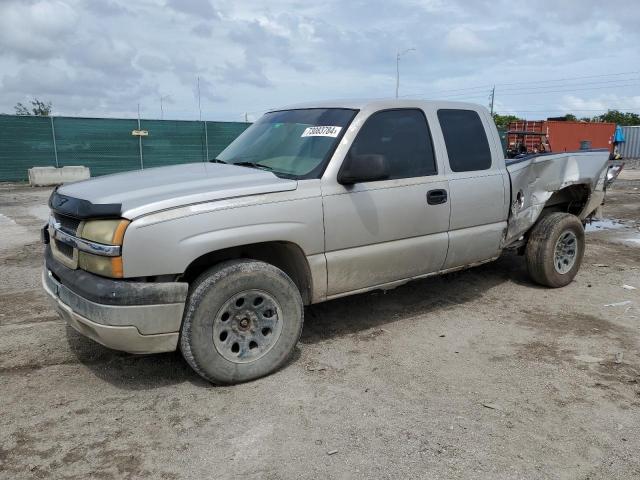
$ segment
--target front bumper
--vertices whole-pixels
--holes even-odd
[[[47,254],[42,277],[43,286],[48,295],[55,301],[58,312],[67,323],[80,333],[107,347],[132,353],[141,354],[167,352],[176,350],[187,291],[187,284],[178,282],[156,284],[136,282],[114,281],[110,293],[105,291],[96,299],[104,301],[99,303],[80,294],[92,277],[96,277],[95,284],[103,285],[111,281],[77,270],[77,276],[81,281],[79,285],[75,285],[74,276],[76,272],[63,266]],[[161,294],[156,290],[161,290],[165,301],[171,303],[148,303],[147,301],[159,302]]]

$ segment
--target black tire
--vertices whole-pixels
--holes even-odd
[[[533,281],[542,285],[554,288],[566,286],[574,279],[580,267],[584,253],[585,245],[585,236],[583,226],[579,218],[571,214],[558,212],[549,214],[544,217],[533,227],[528,240],[525,253],[528,272]],[[573,263],[559,260],[556,256],[556,247],[560,238],[568,236],[571,241],[574,237],[575,251]]]
[[[187,363],[201,376],[212,383],[221,384],[230,384],[248,381],[270,374],[282,366],[293,352],[301,334],[303,323],[303,305],[300,293],[292,280],[283,271],[265,262],[250,260],[234,260],[221,263],[205,272],[193,283],[186,305],[180,340],[180,348]],[[270,328],[262,328],[259,322],[275,316],[274,327],[268,335],[274,335],[270,347],[267,341],[262,346],[260,335]],[[257,340],[261,344],[260,348],[270,348],[258,358],[251,360],[249,346],[249,338]],[[259,295],[254,292],[264,292],[265,305],[273,305],[273,314],[266,316],[271,310],[260,311],[260,307],[254,307]],[[238,357],[230,359],[235,353],[228,344],[236,339],[239,350]],[[244,305],[245,294],[247,299],[246,305],[237,306],[241,298]],[[277,338],[273,332],[279,324]],[[229,333],[224,335],[226,342],[221,341],[224,331]],[[218,336],[214,342],[214,330]]]

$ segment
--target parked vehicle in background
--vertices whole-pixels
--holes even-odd
[[[109,347],[136,353],[166,352],[179,348],[194,371],[214,383],[235,383],[263,376],[282,366],[293,351],[302,330],[304,305],[377,289],[390,289],[414,279],[462,269],[494,260],[508,249],[524,253],[531,278],[547,287],[561,287],[572,281],[580,266],[585,249],[584,225],[604,199],[608,151],[591,151],[527,157],[505,162],[498,133],[489,112],[481,106],[463,103],[396,100],[306,104],[267,113],[209,163],[187,164],[114,175],[60,187],[50,196],[51,220],[43,232],[47,245],[43,282],[67,322],[81,333]]]
[[[510,131],[512,130],[506,132],[507,138],[515,138],[515,141],[508,144],[505,152],[507,160],[531,154],[546,153],[550,151],[550,148],[546,134],[538,132],[526,131]]]

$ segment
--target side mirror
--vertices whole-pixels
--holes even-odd
[[[343,164],[338,174],[338,183],[345,185],[351,185],[357,183],[372,181],[383,180],[389,177],[388,165],[385,156],[378,154],[372,154],[354,155],[349,153],[345,159]]]

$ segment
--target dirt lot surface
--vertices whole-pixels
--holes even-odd
[[[268,378],[233,387],[213,387],[194,375],[178,353],[139,357],[106,349],[75,333],[58,318],[40,286],[42,251],[37,232],[47,215],[48,190],[6,184],[0,186],[0,451],[0,478],[154,478],[177,479],[326,478],[625,479],[640,477],[640,180],[629,177],[608,194],[605,218],[621,220],[591,226],[582,270],[569,287],[553,290],[537,287],[528,280],[522,257],[508,255],[492,264],[464,272],[416,282],[387,293],[370,293],[307,308],[303,336],[292,362]]]

